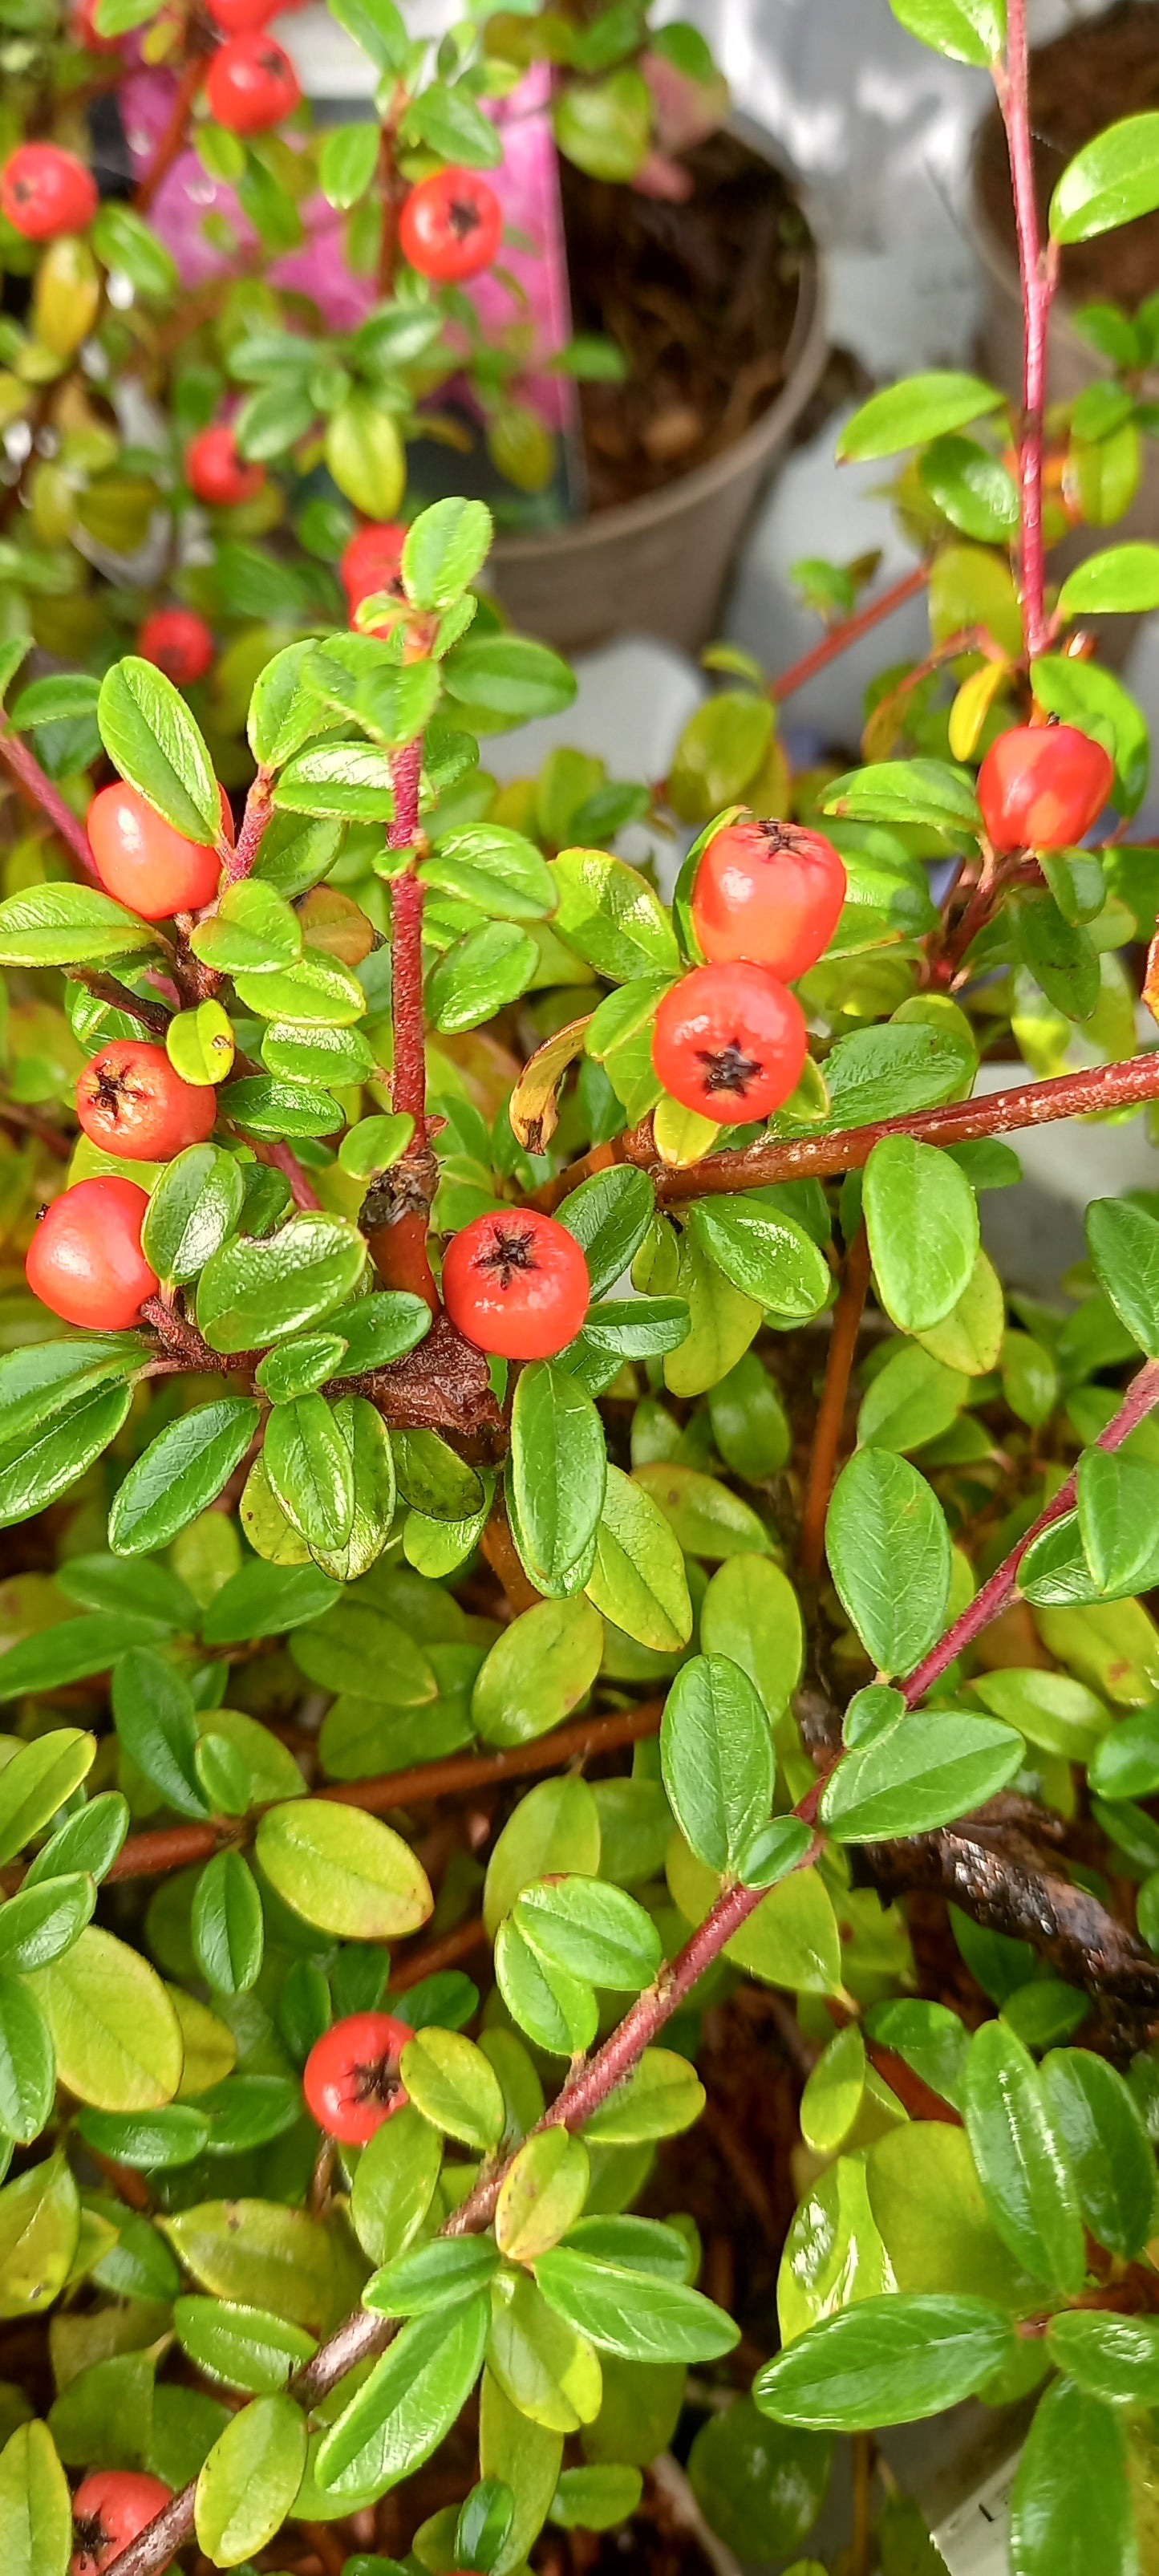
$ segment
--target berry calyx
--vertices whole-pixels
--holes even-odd
[[[278,13],[279,0],[206,0],[208,15],[216,27],[228,37],[251,33],[264,27],[272,16]]]
[[[739,960],[697,967],[663,996],[657,1011],[652,1044],[652,1065],[663,1086],[683,1106],[721,1125],[765,1120],[789,1097],[800,1079],[807,1049],[806,1025],[797,999],[765,965]]]
[[[289,115],[299,104],[301,92],[293,64],[280,46],[263,31],[234,35],[215,53],[206,82],[206,93],[212,116],[224,127],[242,135],[263,131]]]
[[[8,158],[0,175],[0,209],[8,221],[27,239],[44,242],[62,234],[82,231],[92,222],[98,207],[98,192],[90,171],[74,155],[53,144],[32,142],[20,145]]]
[[[824,835],[789,822],[750,819],[726,826],[709,841],[699,861],[691,901],[692,923],[703,954],[711,963],[744,959],[764,964],[784,982],[794,981],[821,957],[836,927],[846,895],[846,872],[838,851]]]
[[[198,433],[189,444],[185,453],[186,478],[195,497],[210,507],[231,507],[252,500],[264,484],[266,469],[261,462],[247,462],[239,456],[232,426],[227,423],[216,423]]]
[[[1025,848],[1052,851],[1079,843],[1097,819],[1110,794],[1114,775],[1113,761],[1102,746],[1071,725],[1017,726],[998,737],[983,758],[977,781],[978,802],[991,847],[999,854]]]
[[[416,184],[405,201],[400,218],[399,238],[404,257],[419,273],[437,281],[462,281],[480,273],[492,263],[500,244],[503,222],[502,208],[495,192],[477,172],[451,166]]]
[[[89,808],[87,822],[89,842],[102,884],[115,899],[148,921],[167,919],[180,912],[195,911],[212,900],[217,891],[221,865],[214,849],[181,836],[132,786],[119,781],[99,791]]]
[[[172,2499],[173,2490],[159,2479],[139,2472],[98,2470],[84,2479],[73,2497],[73,2518],[76,2546],[70,2561],[70,2576],[100,2576]]]
[[[401,601],[406,597],[400,571],[402,551],[407,531],[402,522],[391,522],[365,524],[350,538],[340,558],[339,571],[346,592],[350,619],[362,600],[386,591]]]
[[[153,612],[142,624],[136,639],[137,653],[155,665],[178,687],[189,687],[205,674],[214,659],[214,639],[204,620],[189,609],[174,607]]]
[[[308,2108],[322,2130],[342,2144],[364,2145],[392,2115],[406,2104],[408,2097],[398,2074],[400,2051],[413,2034],[411,2027],[389,2013],[368,2011],[347,2016],[331,2026],[312,2047],[304,2067],[303,2084]]]
[[[573,1235],[554,1219],[527,1208],[488,1212],[467,1225],[450,1241],[443,1261],[442,1294],[450,1319],[467,1340],[489,1353],[520,1360],[548,1358],[566,1346],[581,1329],[590,1297],[590,1283],[583,1251]]]
[[[77,1182],[51,1203],[35,1228],[25,1263],[27,1282],[41,1302],[65,1321],[99,1331],[125,1331],[137,1321],[143,1301],[157,1292],[158,1280],[141,1250],[141,1230],[148,1206],[148,1194],[136,1184],[113,1174]]]
[[[85,1068],[76,1086],[77,1115],[84,1133],[107,1153],[132,1160],[163,1161],[210,1137],[216,1116],[216,1093],[211,1085],[197,1086],[184,1082],[171,1063],[164,1047],[141,1041],[115,1040],[100,1051]]]

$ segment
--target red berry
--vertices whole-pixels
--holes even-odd
[[[439,281],[460,281],[476,275],[491,264],[499,247],[503,223],[502,208],[493,188],[478,173],[451,166],[418,183],[406,198],[400,218],[399,237],[404,256],[419,273]]]
[[[363,2145],[409,2099],[397,2073],[401,2049],[413,2035],[411,2027],[389,2013],[368,2011],[347,2016],[330,2027],[310,2050],[302,2077],[307,2104],[319,2127],[343,2144]]]
[[[208,506],[230,507],[253,499],[265,482],[265,466],[259,462],[246,462],[239,456],[232,427],[225,422],[215,424],[198,433],[185,450],[185,476],[195,497]]]
[[[407,531],[401,522],[368,523],[358,529],[348,542],[340,558],[339,573],[346,591],[351,617],[362,600],[381,592],[388,592],[401,599],[405,597],[400,571],[402,550]]]
[[[178,687],[190,686],[205,674],[214,659],[215,647],[212,635],[204,620],[190,610],[174,607],[153,612],[142,624],[136,640],[138,654],[153,663]]]
[[[84,1133],[106,1152],[127,1159],[164,1160],[209,1137],[215,1122],[217,1102],[213,1085],[190,1085],[174,1070],[164,1047],[141,1041],[114,1040],[88,1063],[78,1081],[76,1092],[77,1115]]]
[[[91,223],[98,209],[98,193],[90,171],[72,154],[52,144],[32,142],[19,146],[8,158],[0,175],[0,210],[17,231],[32,241],[45,241],[63,233],[82,231]]]
[[[760,962],[785,982],[794,980],[818,960],[833,934],[845,899],[847,876],[838,851],[823,834],[776,820],[750,820],[725,826],[706,845],[697,869],[691,907],[693,926],[704,956],[714,962],[742,959]]]
[[[89,808],[87,822],[89,842],[103,886],[118,901],[147,921],[166,919],[179,912],[194,911],[210,902],[217,893],[221,865],[214,849],[181,836],[131,785],[118,781],[98,792]]]
[[[978,801],[986,831],[995,852],[1003,853],[1026,847],[1050,851],[1078,844],[1094,823],[1110,795],[1114,774],[1113,762],[1104,748],[1072,725],[1052,725],[1015,727],[998,737],[984,757],[977,780]]]
[[[172,2501],[173,2490],[157,2478],[134,2471],[97,2471],[84,2479],[73,2497],[73,2520],[77,2545],[70,2561],[70,2576],[101,2576],[146,2526]]]
[[[264,27],[270,18],[279,12],[279,0],[207,0],[208,13],[215,26],[226,36],[249,34]]]
[[[262,31],[234,35],[215,53],[206,82],[206,93],[212,115],[221,126],[240,134],[261,132],[288,116],[299,104],[301,93],[293,64],[280,46]]]
[[[142,1301],[156,1293],[159,1281],[141,1251],[141,1230],[148,1206],[148,1194],[134,1182],[108,1174],[76,1183],[50,1204],[33,1234],[25,1265],[28,1283],[41,1302],[65,1321],[97,1331],[125,1331],[137,1321]]]
[[[652,1043],[652,1066],[663,1085],[683,1106],[721,1124],[765,1120],[791,1095],[800,1077],[808,1045],[805,1021],[796,997],[764,965],[740,960],[698,967],[665,994],[658,1007]]]
[[[584,1254],[574,1236],[552,1218],[527,1209],[504,1209],[476,1218],[451,1239],[443,1261],[442,1288],[447,1312],[464,1337],[485,1351],[518,1360],[547,1359],[571,1341],[582,1327],[591,1292]]]

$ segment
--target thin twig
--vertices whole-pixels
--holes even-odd
[[[832,1487],[854,1356],[868,1289],[871,1265],[867,1232],[862,1219],[847,1252],[842,1283],[835,1308],[823,1387],[816,1418],[801,1525],[801,1560],[803,1573],[813,1582],[819,1578],[823,1554],[825,1520]]]
[[[1075,1506],[1078,1470],[1076,1465],[1042,1512],[964,1610],[902,1685],[908,1707],[914,1707],[950,1664],[1007,1605],[1016,1590],[1019,1567],[1028,1548],[1039,1535]],[[1130,1383],[1119,1409],[1093,1445],[1115,1452],[1159,1402],[1159,1361],[1148,1361]]]
[[[1043,426],[1046,395],[1048,321],[1058,273],[1057,254],[1053,245],[1043,254],[1038,214],[1029,109],[1029,72],[1026,0],[1008,0],[1006,64],[995,66],[995,81],[1008,140],[1024,317],[1023,370],[1023,408],[1019,451],[1021,600],[1025,648],[1031,662],[1046,649],[1050,630],[1044,607],[1045,566],[1042,497],[1043,467]]]
[[[778,704],[804,686],[812,677],[923,589],[928,584],[930,567],[922,562],[860,610],[831,629],[818,644],[768,684],[767,694]]]
[[[378,1815],[445,1796],[461,1794],[469,1798],[485,1788],[614,1751],[658,1732],[664,1703],[658,1697],[605,1716],[583,1716],[532,1741],[489,1754],[461,1753],[384,1775],[328,1785],[311,1793],[316,1797]],[[264,1809],[246,1818],[163,1827],[128,1837],[107,1874],[109,1881],[158,1876],[207,1858],[220,1847],[242,1843]]]
[[[25,742],[6,727],[0,725],[0,757],[8,767],[18,788],[27,802],[40,808],[69,848],[91,883],[99,884],[100,880],[84,825],[72,811],[39,764]]]
[[[137,213],[146,214],[152,205],[163,180],[184,147],[191,111],[206,75],[207,53],[199,44],[185,65],[174,93],[169,117],[133,195],[132,206]]]
[[[723,1888],[700,1926],[637,2001],[602,2048],[575,2068],[532,2134],[560,2125],[576,2131],[631,2074],[646,2050],[762,1899],[764,1890],[733,1884]],[[359,2308],[349,2317],[291,2383],[294,2395],[307,2407],[318,2404],[354,2367],[384,2351],[398,2330],[398,2322]],[[109,2565],[108,2576],[155,2576],[192,2532],[196,2486],[191,2484]],[[493,2170],[484,2172],[467,2199],[444,2223],[441,2235],[458,2237],[480,2233],[489,2226],[512,2156]],[[816,1858],[820,1843],[816,1838],[798,1866],[807,1867]]]

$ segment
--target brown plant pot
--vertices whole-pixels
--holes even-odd
[[[647,632],[694,653],[711,638],[733,558],[759,495],[821,376],[828,350],[823,265],[811,241],[802,250],[796,313],[786,348],[782,388],[747,431],[718,456],[640,498],[596,511],[582,521],[541,534],[499,539],[491,558],[496,590],[513,623],[568,653],[589,649],[626,632]],[[773,162],[766,142],[746,129],[743,138]]]
[[[1152,0],[1123,0],[1105,16],[1083,22],[1031,57],[1031,99],[1042,222],[1054,184],[1075,149],[1108,122],[1153,104],[1150,94],[1141,96],[1136,46],[1152,55],[1159,84],[1159,10]],[[1061,286],[1052,307],[1048,349],[1048,402],[1071,402],[1089,385],[1112,374],[1110,363],[1073,327],[1073,309],[1102,297],[1122,301],[1127,310],[1156,283],[1153,236],[1159,220],[1153,216],[1063,256]],[[983,370],[1018,403],[1021,399],[1023,330],[1021,286],[1013,242],[1013,222],[996,219],[998,174],[1005,161],[1005,139],[999,112],[994,108],[977,128],[972,161],[972,213],[975,242],[987,272],[989,295],[978,342]],[[1108,545],[1138,539],[1159,540],[1159,446],[1144,439],[1141,483],[1127,513],[1108,526],[1075,528],[1050,554],[1051,577],[1060,578],[1084,557]],[[1054,84],[1069,71],[1068,125],[1058,147],[1051,144],[1052,110],[1035,107],[1035,70]],[[1139,628],[1139,618],[1118,616],[1094,621],[1104,659],[1121,665]],[[1089,48],[1100,45],[1106,87],[1092,92]],[[1159,375],[1152,375],[1143,387],[1148,399],[1159,399]]]

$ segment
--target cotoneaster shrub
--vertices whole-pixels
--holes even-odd
[[[146,2576],[194,2547],[214,2566],[510,2571],[664,2509],[749,2557],[808,2547],[837,2432],[854,2436],[856,2494],[869,2498],[875,2434],[958,2403],[1037,2397],[1011,2508],[1013,2576],[1128,2576],[1153,2548],[1159,1977],[1159,1432],[1159,1196],[1098,1197],[1059,1301],[1006,1294],[980,1238],[978,1196],[1018,1177],[1011,1134],[1048,1119],[1154,1115],[1159,1052],[1138,1039],[1159,856],[1130,837],[1148,778],[1140,710],[1090,651],[1084,616],[1159,603],[1159,548],[1109,544],[1047,588],[1044,542],[1125,506],[1137,475],[1159,310],[1085,315],[1115,382],[1043,416],[1042,354],[1059,248],[1159,204],[1155,118],[1131,118],[1070,165],[1039,245],[1029,187],[1024,11],[989,0],[897,0],[915,34],[995,69],[1011,135],[1029,310],[1025,417],[976,376],[935,372],[873,396],[842,433],[843,454],[890,459],[930,590],[931,651],[871,691],[861,767],[791,776],[774,715],[795,684],[723,646],[708,658],[733,680],[692,718],[654,811],[700,826],[670,901],[606,845],[650,800],[576,751],[501,789],[480,763],[478,736],[569,702],[559,657],[505,629],[483,586],[492,522],[477,499],[445,499],[395,528],[372,502],[344,560],[352,625],[299,605],[246,684],[246,780],[201,724],[202,641],[178,622],[161,654],[117,652],[118,590],[28,674],[22,601],[72,598],[29,489],[3,670],[7,980],[0,1519],[14,1533],[0,1657],[0,2311],[14,2338],[0,2388],[0,2551],[7,2576]],[[729,2305],[669,2179],[729,2055],[793,2070],[795,2196],[773,2307],[738,2269]],[[932,2564],[917,2509],[893,2491],[857,2524],[855,2576]],[[769,2175],[718,2101],[704,2145],[767,2229]],[[853,608],[853,576],[815,563],[801,577],[835,615]],[[219,442],[201,461],[239,512],[245,459]],[[1011,1062],[999,1092],[975,1092],[982,1053]]]

